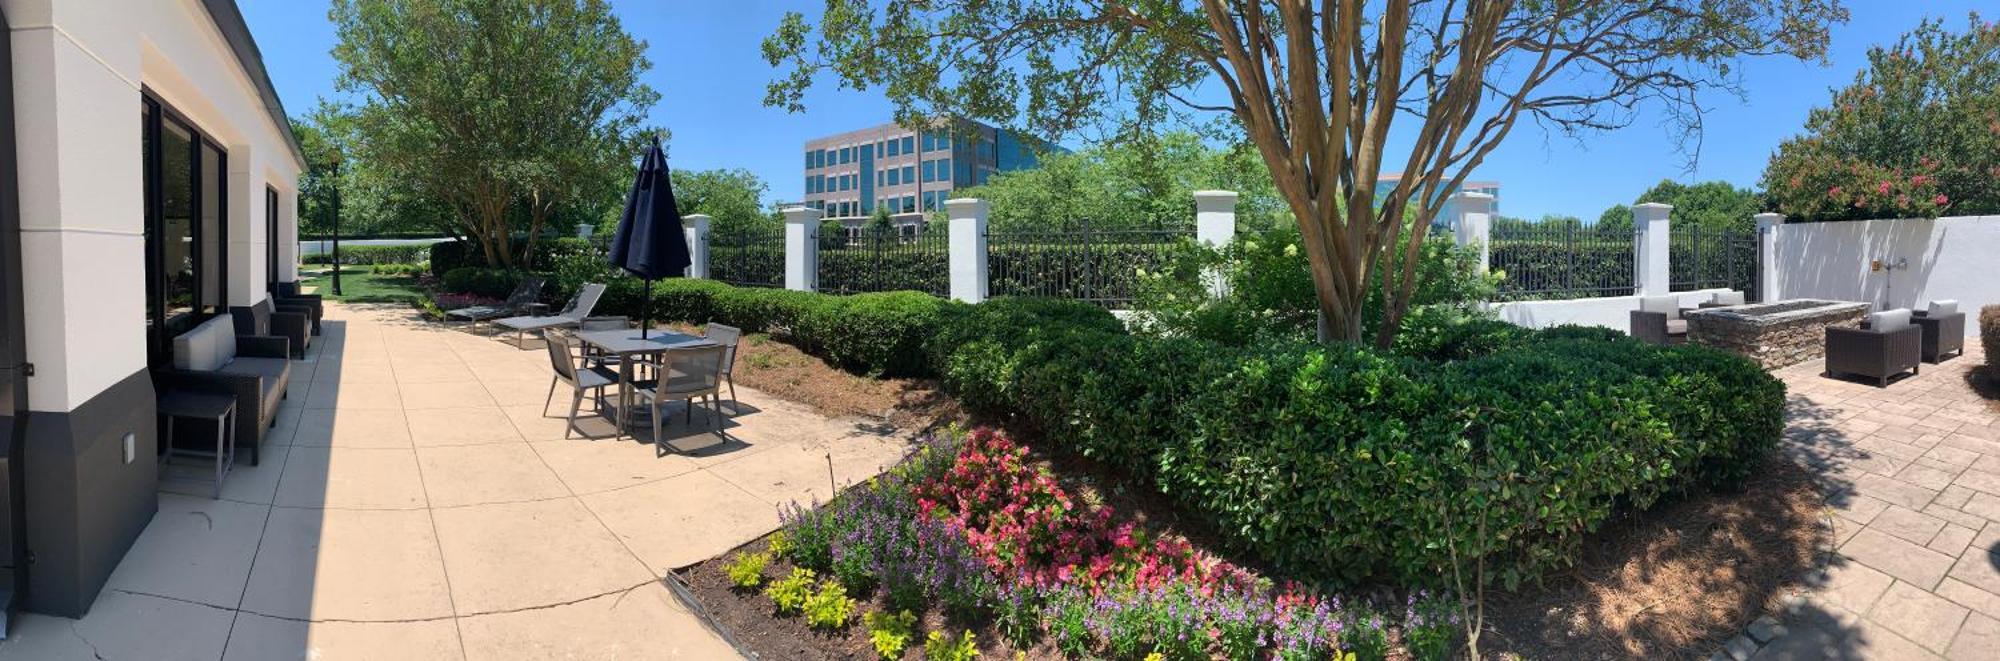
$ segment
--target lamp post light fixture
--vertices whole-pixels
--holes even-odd
[[[342,295],[341,275],[340,240],[340,217],[339,160],[334,160],[331,165],[332,175],[328,185],[331,195],[330,211],[332,215],[332,243],[331,248],[333,269],[332,274],[332,286],[333,294],[337,297]]]

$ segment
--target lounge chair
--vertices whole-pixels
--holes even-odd
[[[1630,312],[1630,335],[1653,344],[1665,346],[1685,342],[1687,333],[1687,323],[1682,314],[1690,309],[1681,308],[1679,295],[1667,295],[1641,297],[1640,309]]]
[[[259,464],[261,443],[273,425],[281,400],[287,398],[290,372],[289,340],[285,337],[237,335],[233,318],[217,316],[174,338],[172,365],[152,369],[154,389],[159,392],[188,390],[220,393],[236,397],[239,422],[235,427],[235,447],[249,449],[251,466]]]
[[[1926,310],[1914,311],[1911,321],[1922,329],[1922,359],[1935,364],[1950,357],[1956,357],[1963,354],[1966,314],[1957,311],[1957,300],[1940,300],[1931,302]]]
[[[1891,378],[1907,371],[1913,376],[1918,373],[1921,354],[1922,330],[1910,322],[1911,312],[1905,308],[1869,314],[1862,328],[1830,327],[1825,328],[1826,356],[1826,371],[1828,376],[1848,374],[1873,378],[1879,386],[1886,387]]]
[[[605,290],[605,284],[590,283],[584,285],[578,292],[558,314],[547,316],[524,316],[512,317],[495,320],[494,324],[506,329],[516,331],[516,345],[525,349],[525,334],[531,331],[540,331],[555,328],[574,328],[580,325],[583,319],[589,316]]]
[[[472,306],[446,311],[448,317],[464,319],[473,323],[521,314],[532,304],[536,303],[545,282],[543,278],[535,277],[524,277],[505,301],[499,305],[485,306]]]
[[[236,334],[240,336],[277,336],[289,339],[289,352],[294,359],[302,359],[312,342],[309,314],[297,308],[276,308],[270,297],[249,306],[235,306],[230,308]]]
[[[324,306],[322,297],[318,294],[303,294],[299,292],[299,284],[295,282],[280,282],[270,289],[274,301],[274,306],[278,311],[305,314],[310,321],[311,335],[321,335]]]

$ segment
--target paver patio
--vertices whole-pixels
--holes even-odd
[[[1964,356],[1936,365],[1924,364],[1919,375],[1882,387],[1821,377],[1818,361],[1779,370],[1790,391],[1786,452],[1814,469],[1824,482],[1837,549],[1823,574],[1812,577],[1815,588],[1794,610],[1783,630],[1754,656],[1759,659],[2000,659],[2000,522],[2000,455],[2000,412],[1971,388],[1966,375],[1986,361],[1973,341]]]
[[[649,442],[611,438],[610,425],[594,418],[584,424],[591,438],[566,438],[558,405],[542,411],[550,373],[546,353],[416,321],[407,309],[328,304],[325,334],[306,361],[295,361],[291,389],[258,467],[240,463],[215,501],[204,485],[164,486],[158,512],[82,621],[26,614],[0,649],[0,659],[540,659],[730,658],[736,653],[681,605],[660,581],[669,571],[720,553],[776,528],[779,503],[830,497],[832,486],[865,479],[900,457],[907,442],[850,420],[829,419],[745,387],[725,443],[708,433],[698,411],[691,429],[676,414],[668,434],[685,453],[658,456]]]

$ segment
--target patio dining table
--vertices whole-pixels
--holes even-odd
[[[583,343],[603,353],[619,357],[619,392],[615,415],[615,420],[621,434],[631,422],[631,408],[634,359],[643,356],[657,356],[677,350],[713,346],[714,342],[702,336],[662,330],[653,330],[644,334],[639,329],[581,331],[576,335]],[[659,361],[663,368],[667,364],[663,361]]]

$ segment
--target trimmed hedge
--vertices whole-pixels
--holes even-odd
[[[422,262],[430,252],[430,246],[423,244],[408,244],[406,245],[350,245],[342,246],[340,251],[341,263],[345,265],[414,264]],[[330,252],[308,255],[303,258],[304,262],[310,264],[332,264],[332,256]]]
[[[452,270],[468,267],[487,267],[483,252],[477,243],[448,240],[426,246],[432,274],[441,277]],[[556,237],[542,239],[536,243],[536,253],[531,265],[537,269],[545,269],[569,259],[585,254],[595,255],[597,250],[588,240],[575,237]],[[516,264],[520,263],[527,247],[525,238],[515,237],[514,242]]]
[[[504,299],[511,295],[523,277],[522,272],[499,269],[491,269],[475,267],[460,267],[444,273],[441,279],[443,287],[446,291],[454,293],[472,294],[485,297]]]
[[[946,301],[921,292],[887,292],[842,296],[785,290],[735,287],[711,280],[672,279],[653,282],[650,319],[698,324],[714,321],[738,327],[750,332],[768,332],[781,335],[807,352],[854,372],[895,376],[914,376],[929,373],[922,348],[934,329]],[[639,317],[645,290],[642,282],[627,277],[611,281],[595,313]]]
[[[928,352],[944,384],[967,405],[1014,412],[1052,441],[1125,468],[1210,522],[1229,543],[1296,578],[1356,584],[1385,579],[1441,587],[1452,565],[1451,538],[1462,558],[1486,554],[1489,577],[1511,585],[1571,561],[1581,538],[1624,507],[1644,508],[1663,495],[1698,482],[1740,481],[1775,444],[1782,429],[1783,385],[1746,360],[1700,347],[1662,348],[1588,329],[1505,330],[1488,321],[1461,322],[1429,333],[1450,340],[1423,343],[1423,352],[1451,362],[1308,343],[1233,348],[1191,339],[1151,339],[1126,335],[1104,311],[1081,304],[1000,300],[976,306],[949,306]]]

